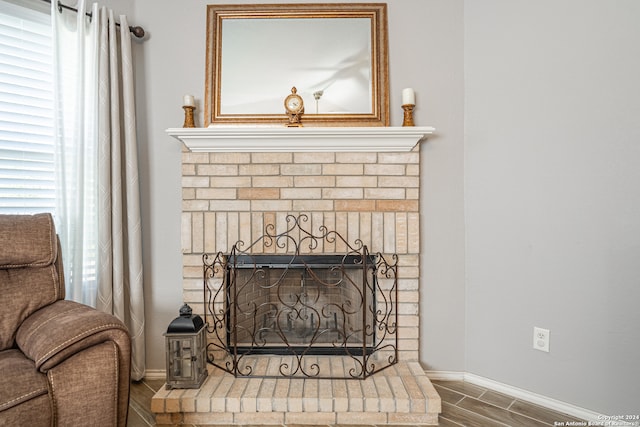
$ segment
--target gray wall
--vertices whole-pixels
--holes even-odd
[[[640,414],[640,309],[640,89],[640,1],[550,0],[546,1],[465,1],[465,206],[466,228],[466,371],[596,411],[611,414]],[[550,354],[532,350],[533,326],[550,329]]]
[[[615,2],[566,0],[552,2],[432,0],[389,0],[391,110],[393,126],[401,125],[400,92],[403,87],[414,87],[417,93],[416,124],[437,127],[437,134],[422,145],[422,219],[421,360],[427,369],[469,372],[587,408],[611,414],[638,413],[638,370],[633,364],[639,359],[637,302],[638,298],[638,220],[638,118],[638,33],[632,24],[640,18],[639,3],[632,0]],[[148,369],[164,370],[164,331],[182,302],[180,238],[181,146],[163,131],[182,124],[181,96],[190,92],[198,98],[199,123],[203,109],[206,4],[213,1],[110,0],[136,24],[145,26],[149,39],[135,48],[143,212]],[[531,347],[533,325],[551,329],[551,354],[536,352]]]

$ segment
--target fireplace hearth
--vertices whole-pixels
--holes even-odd
[[[338,233],[321,226],[315,234],[305,228],[307,215],[287,216],[288,228],[278,234],[270,223],[265,227],[265,234],[245,248],[243,241],[236,242],[228,253],[204,256],[205,319],[209,329],[208,359],[211,364],[237,376],[339,378],[363,379],[397,362],[397,256],[393,256],[394,263],[390,265],[381,253],[372,255],[359,239],[351,245]],[[316,248],[322,242],[340,240],[347,249],[344,254],[306,254],[303,250]],[[337,373],[328,368],[323,369],[316,356],[337,356],[347,368]],[[281,361],[270,370],[256,370],[257,356],[278,355]],[[251,252],[256,247],[290,249],[286,253],[268,254]]]

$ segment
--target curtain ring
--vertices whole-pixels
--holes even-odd
[[[57,5],[59,13],[62,13],[63,12],[63,8],[60,0],[58,0],[57,3]]]

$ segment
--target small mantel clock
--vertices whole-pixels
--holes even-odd
[[[302,126],[301,117],[304,112],[304,103],[302,98],[297,92],[296,87],[292,87],[291,92],[284,100],[284,104],[285,110],[289,120],[286,126],[293,127],[298,127]]]

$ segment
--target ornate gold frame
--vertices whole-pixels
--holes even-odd
[[[372,75],[372,112],[362,114],[306,114],[301,118],[305,126],[389,126],[388,38],[386,4],[382,3],[335,3],[331,4],[262,4],[240,5],[207,5],[206,64],[205,97],[205,126],[243,124],[264,125],[285,124],[287,120],[284,110],[279,114],[221,114],[221,93],[222,35],[222,23],[224,19],[278,18],[338,18],[342,17],[371,19]]]

